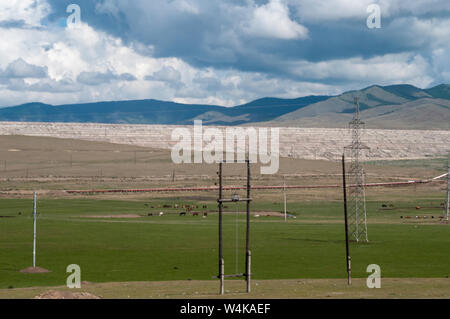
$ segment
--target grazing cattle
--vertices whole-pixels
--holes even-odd
[[[186,216],[186,212],[182,212],[178,215],[181,216]]]
[[[192,212],[193,216],[199,216],[199,212]]]
[[[390,205],[389,203],[389,207],[393,208],[394,206],[395,205],[391,203]]]
[[[169,205],[163,205],[163,208],[170,208],[173,206]]]
[[[178,203],[177,205],[176,203],[174,206],[175,209],[178,209],[179,207]]]
[[[420,206],[416,206],[416,210],[420,210],[422,208]]]
[[[205,211],[203,214],[203,217],[207,217],[208,215],[207,211],[206,213]]]
[[[382,208],[387,208],[387,205],[386,204],[382,204]]]
[[[203,205],[203,209],[205,209],[209,207],[207,205]]]
[[[159,216],[163,216],[164,214],[164,212],[160,212],[159,215]]]
[[[153,213],[148,213],[149,218],[151,216],[153,216]]]

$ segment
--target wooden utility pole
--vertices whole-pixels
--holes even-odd
[[[35,191],[34,194],[33,199],[34,197],[33,204],[33,268],[36,268],[36,235],[37,211],[37,195]]]
[[[220,294],[223,295],[224,293],[224,269],[223,248],[223,234],[222,230],[223,206],[222,198],[223,196],[222,192],[223,188],[222,181],[222,173],[223,163],[219,163],[219,198],[218,202],[219,208],[219,268],[220,290]]]
[[[247,198],[242,199],[236,194],[230,199],[223,198],[223,162],[219,162],[219,197],[218,199],[219,219],[219,273],[218,277],[220,281],[220,294],[224,295],[224,281],[225,277],[231,277],[235,278],[242,277],[246,278],[247,288],[247,293],[250,293],[251,289],[251,262],[250,239],[250,207],[251,197],[250,199],[251,191],[251,181],[250,160],[246,159],[247,167]],[[239,202],[244,200],[247,204],[246,213],[246,219],[247,223],[246,228],[246,261],[245,259],[246,268],[245,273],[237,274],[225,275],[224,269],[223,246],[223,202]]]
[[[285,176],[283,176],[283,183],[284,187],[283,185],[284,202],[284,217],[286,223],[287,221],[287,210],[286,193],[286,185]]]
[[[247,289],[247,293],[251,293],[251,262],[250,239],[250,218],[251,186],[251,173],[250,160],[248,156],[247,161],[247,207],[247,218],[246,241],[246,273]]]

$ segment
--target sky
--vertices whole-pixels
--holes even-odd
[[[450,1],[445,0],[203,0],[9,0],[0,2],[0,107],[32,102],[41,102],[55,105],[117,100],[152,99],[230,106],[242,104],[263,97],[293,98],[310,95],[336,95],[349,90],[360,89],[371,85],[410,84],[423,88],[450,82]],[[75,3],[80,10],[72,9]]]

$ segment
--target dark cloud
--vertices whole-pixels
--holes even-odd
[[[48,68],[45,66],[43,67],[30,64],[25,61],[21,58],[15,60],[9,64],[3,72],[0,71],[0,77],[7,78],[46,78],[48,75]]]
[[[433,41],[433,37],[423,37],[422,31],[408,25],[408,19],[415,18],[423,19],[448,18],[449,11],[430,10],[423,1],[413,4],[401,4],[396,1],[392,3],[392,12],[383,17],[383,28],[374,30],[366,28],[366,20],[368,13],[364,10],[357,16],[327,18],[328,12],[318,12],[326,16],[315,19],[297,12],[295,2],[290,2],[290,19],[294,22],[305,26],[308,30],[308,37],[291,39],[259,37],[246,32],[245,28],[252,16],[252,10],[258,6],[266,5],[268,1],[255,1],[251,6],[249,1],[240,0],[228,1],[194,0],[155,0],[151,1],[137,0],[133,1],[115,0],[82,0],[78,2],[82,10],[82,19],[90,25],[119,37],[129,44],[140,43],[143,48],[153,47],[149,52],[155,57],[178,57],[196,67],[212,67],[218,69],[233,69],[248,72],[257,72],[299,80],[308,80],[308,77],[298,77],[288,62],[301,60],[315,62],[361,57],[366,59],[381,55],[409,52],[428,54]],[[71,1],[59,0],[49,0],[53,8],[52,20],[66,15],[65,9]],[[309,1],[300,1],[304,6],[309,5]]]
[[[152,75],[145,76],[145,80],[152,81],[173,82],[179,82],[181,79],[181,73],[173,68],[173,67],[168,66],[170,67],[164,67],[160,70],[156,72]]]
[[[32,84],[28,84],[22,79],[11,79],[7,85],[7,89],[13,91],[21,91],[38,92],[61,93],[66,93],[77,92],[81,90],[80,86],[69,79],[65,79],[58,81],[50,79],[45,79],[38,82]]]
[[[83,72],[78,75],[77,80],[78,82],[86,85],[93,86],[109,83],[113,81],[133,81],[138,80],[133,75],[128,73],[120,74],[116,74],[109,70],[105,72]]]
[[[5,29],[19,29],[38,30],[43,30],[44,28],[40,26],[33,26],[26,23],[25,20],[22,19],[18,20],[12,19],[10,20],[6,20],[0,21],[0,28]]]

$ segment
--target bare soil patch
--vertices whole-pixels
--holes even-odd
[[[59,291],[51,290],[43,293],[33,298],[36,299],[101,299],[103,298],[89,293],[87,292],[74,293],[67,291]]]
[[[365,278],[353,278],[350,288],[347,284],[346,279],[300,279],[278,280],[252,280],[252,290],[251,294],[245,294],[245,285],[242,281],[232,280],[227,281],[225,286],[226,294],[222,296],[218,294],[219,286],[218,281],[180,281],[158,282],[128,282],[106,283],[93,283],[87,286],[83,285],[81,291],[74,293],[65,287],[40,287],[9,289],[0,289],[0,299],[28,298],[45,299],[92,299],[96,298],[107,299],[127,298],[140,299],[192,299],[203,298],[210,299],[220,298],[243,299],[304,299],[328,299],[339,298],[376,299],[380,298],[401,299],[433,298],[448,299],[450,295],[448,278],[382,278],[382,289],[367,289]]]
[[[133,214],[120,214],[118,215],[97,215],[83,216],[86,218],[96,218],[94,219],[102,218],[119,219],[135,218],[139,218],[143,217],[141,215]]]
[[[284,217],[284,213],[279,212],[267,211],[253,211],[252,210],[251,215],[255,216],[264,217]],[[223,212],[223,214],[227,214],[228,215],[232,214],[236,214],[236,212],[229,211],[227,212]],[[242,214],[244,215],[247,213],[245,212],[239,211],[238,214]]]
[[[19,271],[22,273],[47,273],[52,272],[48,270],[40,267],[29,267],[27,268]]]

